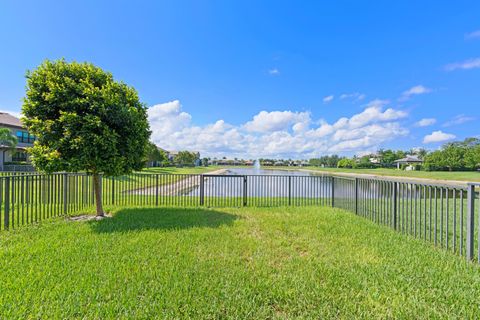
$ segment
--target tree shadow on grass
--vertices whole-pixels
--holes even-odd
[[[224,225],[230,226],[239,217],[235,215],[223,212],[212,210],[197,208],[127,208],[120,210],[111,218],[90,222],[93,230],[98,233],[107,233],[148,230],[176,230],[194,228],[217,228]]]

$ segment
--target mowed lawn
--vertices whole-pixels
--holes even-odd
[[[112,218],[97,222],[73,222],[61,219],[0,234],[0,318],[211,318],[253,319],[276,318],[365,318],[477,318],[480,313],[480,267],[454,255],[337,209],[317,207],[292,208],[188,209],[156,208],[138,208],[116,209]]]
[[[359,169],[337,168],[304,167],[306,168],[300,168],[314,171],[334,173],[366,174],[371,175],[401,177],[406,177],[439,180],[448,180],[465,181],[480,182],[480,171],[454,171],[450,172],[446,171],[409,171],[385,168],[369,169]],[[284,169],[292,169],[292,167],[280,167]],[[266,168],[276,169],[276,167],[268,167]]]
[[[195,167],[156,167],[144,168],[141,172],[145,173],[168,174],[204,174],[226,168],[228,167],[212,166],[197,166]]]

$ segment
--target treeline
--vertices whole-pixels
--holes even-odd
[[[480,168],[480,139],[476,138],[468,138],[463,141],[457,142],[453,142],[443,145],[441,149],[427,154],[424,160],[423,168],[428,171],[447,171],[472,170],[476,170]]]
[[[318,158],[310,159],[309,164],[313,166],[348,168],[387,168],[395,166],[395,161],[410,156],[414,156],[423,161],[423,165],[415,164],[416,170],[437,171],[461,171],[476,170],[480,169],[480,139],[476,138],[468,138],[463,141],[450,142],[445,144],[438,150],[430,152],[424,149],[413,149],[408,151],[385,149],[380,149],[376,154],[368,154],[360,157],[354,156],[353,158],[341,157],[337,155],[325,156]]]
[[[409,150],[409,151],[385,149],[380,149],[377,153],[360,156],[355,156],[352,158],[342,157],[335,155],[323,156],[319,158],[314,158],[309,160],[310,166],[327,167],[352,168],[369,168],[392,167],[395,165],[393,161],[404,158],[408,155],[414,155],[422,159],[426,154],[426,150],[422,149]]]
[[[170,157],[164,150],[160,149],[154,144],[150,142],[148,146],[147,145],[148,150],[147,155],[145,161],[147,164],[147,166],[162,167],[174,166],[185,167],[199,165],[208,166],[208,158],[200,159],[200,155],[196,152],[186,151],[181,151]]]

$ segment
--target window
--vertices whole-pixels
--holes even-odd
[[[23,162],[27,161],[27,154],[24,152],[18,151],[20,152],[15,152],[12,156],[12,161],[15,162]]]
[[[25,143],[32,143],[35,141],[36,137],[33,135],[25,131],[17,131],[16,134],[16,136],[18,140],[18,142]]]

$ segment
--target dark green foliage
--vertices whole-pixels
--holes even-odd
[[[210,165],[208,164],[209,160],[208,158],[203,158],[201,162],[201,165],[206,167],[206,166]]]
[[[480,168],[480,145],[476,145],[476,146],[470,148],[466,151],[465,155],[465,159],[464,159],[466,167],[472,169],[476,169]]]
[[[17,138],[12,133],[8,128],[0,128],[0,145],[2,145],[12,149],[15,148],[18,142]]]
[[[344,158],[338,162],[338,168],[354,168],[356,164],[354,159]]]
[[[405,157],[406,153],[401,150],[381,149],[378,151],[378,155],[380,159],[381,164],[385,166],[388,166],[393,164],[395,160],[397,160]]]
[[[199,159],[199,154],[194,152],[185,151],[181,151],[174,157],[174,161],[177,166],[182,166],[180,167],[187,166],[194,166],[197,159]]]
[[[424,160],[424,165],[425,169],[430,171],[439,170],[446,170],[450,171],[461,170],[473,170],[480,167],[480,140],[476,138],[468,138],[463,141],[457,142],[453,142],[443,145],[442,149],[433,152],[427,155]]]
[[[372,155],[366,155],[356,160],[354,168],[374,168],[379,167],[379,165],[371,162],[370,160],[371,156]]]
[[[154,166],[159,166],[164,164],[168,159],[166,153],[162,150],[157,147],[154,143],[150,142],[147,144],[147,148],[146,161],[150,163]]]
[[[38,136],[34,146],[29,150],[33,164],[39,170],[49,172],[60,171],[102,173],[106,175],[118,175],[142,168],[148,140],[150,134],[147,119],[146,108],[139,100],[137,92],[132,88],[121,82],[116,82],[111,74],[89,63],[68,63],[64,60],[46,61],[35,70],[27,73],[27,90],[22,110],[24,116],[22,120],[30,132]]]
[[[323,156],[319,158],[313,158],[309,160],[309,165],[314,166],[334,167],[337,167],[338,163],[342,158],[341,158],[337,155],[332,155],[330,156],[326,155],[328,156]]]

